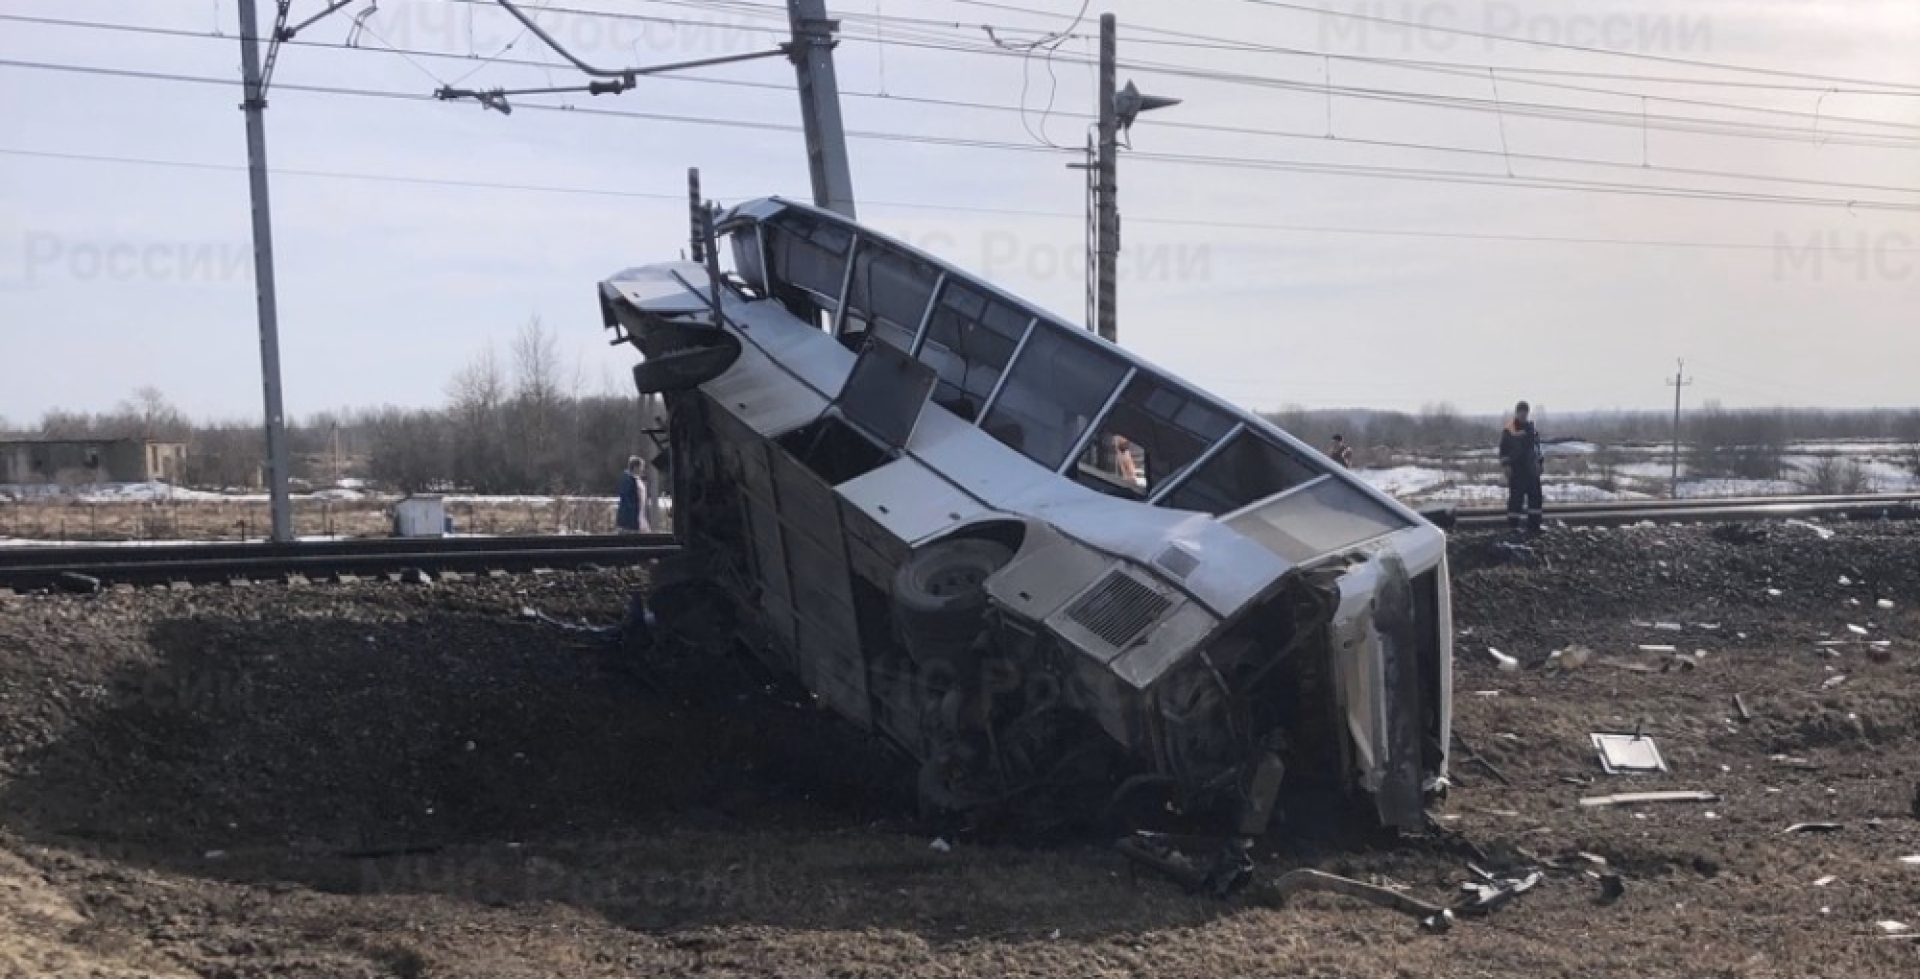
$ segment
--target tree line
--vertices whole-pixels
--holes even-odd
[[[317,413],[288,423],[291,477],[312,486],[327,486],[344,477],[363,478],[385,488],[409,492],[458,490],[484,494],[613,494],[627,457],[654,453],[637,397],[626,393],[586,394],[579,377],[566,378],[554,335],[535,318],[521,329],[503,351],[485,348],[452,376],[439,408],[359,408]],[[1818,439],[1891,441],[1906,445],[1915,471],[1920,473],[1920,410],[1728,409],[1711,402],[1683,413],[1680,435],[1689,471],[1695,475],[1777,480],[1786,475],[1783,458],[1792,443]],[[261,483],[265,436],[256,421],[194,422],[149,386],[105,412],[47,411],[32,429],[18,431],[0,420],[0,431],[53,438],[150,438],[189,444],[181,482],[203,488],[254,487]],[[1266,416],[1311,445],[1324,446],[1336,432],[1360,451],[1360,464],[1381,464],[1411,455],[1449,456],[1494,445],[1505,416],[1468,414],[1438,401],[1416,412],[1283,408]],[[1553,412],[1536,408],[1536,419],[1548,437],[1577,438],[1607,446],[1668,444],[1673,435],[1672,414],[1663,411]]]
[[[543,494],[613,495],[628,457],[653,455],[636,395],[583,394],[581,379],[565,377],[555,335],[534,319],[519,331],[504,353],[489,346],[450,378],[442,407],[418,409],[387,406],[322,412],[288,422],[290,478],[311,487],[329,486],[348,476],[402,492],[461,491],[492,495]],[[34,429],[15,433],[48,438],[143,438],[186,443],[189,447],[180,482],[202,488],[254,487],[263,481],[266,436],[258,421],[194,422],[150,386],[105,412],[48,411]]]
[[[1785,460],[1792,445],[1817,440],[1889,442],[1901,446],[1900,459],[1920,476],[1920,409],[1731,409],[1711,400],[1702,407],[1682,412],[1678,435],[1683,461],[1692,476],[1772,480],[1795,478],[1822,492],[1851,492],[1864,478],[1843,461],[1824,460],[1812,473],[1790,472]],[[1361,452],[1362,465],[1415,455],[1451,456],[1496,445],[1505,415],[1468,415],[1444,403],[1430,405],[1417,412],[1288,408],[1263,414],[1281,427],[1316,446],[1325,446],[1336,433]],[[1662,411],[1592,412],[1542,412],[1536,409],[1535,418],[1544,436],[1594,442],[1602,446],[1668,446],[1675,440],[1673,415]]]

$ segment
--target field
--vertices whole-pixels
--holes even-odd
[[[1748,461],[1747,475],[1693,464],[1690,446],[1683,453],[1676,490],[1682,498],[1823,494],[1920,493],[1920,446],[1907,441],[1823,440],[1792,443],[1780,449],[1776,460]],[[1672,497],[1676,488],[1670,446],[1650,443],[1609,444],[1575,441],[1545,445],[1544,492],[1548,503],[1655,499]],[[1382,491],[1416,502],[1473,505],[1504,505],[1507,490],[1494,448],[1481,447],[1448,451],[1401,452],[1374,449],[1362,455],[1359,474]]]
[[[1459,779],[1439,817],[1458,839],[1390,841],[1331,828],[1300,804],[1259,847],[1259,877],[1311,866],[1450,901],[1483,853],[1487,869],[1546,868],[1546,883],[1495,914],[1430,935],[1412,917],[1324,894],[1270,907],[1257,889],[1220,901],[1131,870],[1102,837],[1028,845],[964,837],[936,842],[915,824],[883,751],[724,656],[640,663],[599,638],[528,614],[593,624],[615,621],[643,571],[606,571],[439,584],[231,588],[0,598],[0,974],[74,977],[931,976],[1557,976],[1902,977],[1920,974],[1920,944],[1889,936],[1889,921],[1920,929],[1919,823],[1915,797],[1920,740],[1920,527],[1863,523],[1823,536],[1804,526],[1761,526],[1757,537],[1703,527],[1555,532],[1519,563],[1489,535],[1455,537],[1457,731],[1513,784],[1456,757]],[[1594,762],[1589,732],[1639,730],[1656,740],[1673,770],[1665,776],[1609,777]],[[1713,791],[1716,801],[1585,809],[1580,796],[1667,788]],[[1603,903],[1583,852],[1624,878],[1625,896]],[[1595,652],[1579,670],[1547,669],[1549,653],[1579,642]],[[1488,646],[1519,659],[1518,671],[1496,669]],[[1831,832],[1785,832],[1808,821],[1840,824]]]
[[[0,541],[156,541],[257,539],[266,536],[271,526],[269,505],[265,497],[203,495],[180,498],[123,499],[109,498],[65,498],[0,501]],[[446,498],[446,508],[457,533],[502,534],[613,533],[615,500],[595,497],[453,497]],[[292,500],[293,530],[298,537],[380,537],[392,534],[391,511],[395,498],[368,497],[332,499],[308,497]]]

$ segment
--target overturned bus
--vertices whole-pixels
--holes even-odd
[[[1451,707],[1451,624],[1445,538],[1435,526],[1273,425],[1181,381],[1124,350],[914,248],[831,212],[773,197],[722,212],[706,245],[731,255],[730,272],[715,257],[627,269],[600,285],[604,323],[645,356],[633,371],[642,393],[657,394],[683,565],[655,587],[657,621],[669,624],[691,586],[722,596],[728,633],[846,719],[893,742],[917,760],[923,807],[960,813],[1091,793],[1225,819],[1244,835],[1265,831],[1283,780],[1336,788],[1368,805],[1386,827],[1421,828],[1429,795],[1446,787]]]

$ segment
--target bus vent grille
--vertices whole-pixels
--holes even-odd
[[[1168,599],[1124,572],[1114,571],[1070,608],[1068,615],[1071,620],[1116,648],[1124,648],[1131,644],[1168,610],[1172,603]]]

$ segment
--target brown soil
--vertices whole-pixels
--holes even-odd
[[[1920,842],[1914,807],[1920,739],[1920,528],[1846,526],[1831,541],[1788,527],[1747,542],[1704,529],[1552,534],[1521,564],[1480,535],[1455,541],[1457,729],[1514,783],[1463,760],[1442,820],[1501,870],[1581,851],[1603,857],[1627,882],[1623,900],[1601,905],[1594,881],[1562,871],[1497,914],[1428,935],[1409,917],[1329,895],[1302,896],[1283,909],[1193,896],[1129,866],[1099,839],[1028,846],[963,839],[941,853],[913,823],[885,751],[727,655],[643,669],[592,633],[563,630],[522,610],[593,624],[616,621],[639,574],[602,572],[423,586],[372,584],[0,599],[0,975],[292,977],[1151,975],[1912,976],[1920,966],[1920,946],[1880,938],[1880,920],[1920,924]],[[1326,834],[1301,809],[1262,848],[1261,875],[1309,865],[1450,901],[1469,875],[1465,843],[1382,843]],[[1587,734],[1637,728],[1657,739],[1673,773],[1632,779],[1600,775]],[[1712,790],[1721,801],[1582,809],[1580,796],[1650,789]],[[1816,647],[1853,623],[1895,641],[1884,663],[1862,646]],[[1571,674],[1544,669],[1546,654],[1571,641],[1593,647],[1595,659]],[[1639,644],[1708,650],[1691,670]],[[1837,833],[1782,833],[1791,823],[1838,821]],[[1523,660],[1520,672],[1497,671],[1488,644]],[[1633,623],[1681,622],[1679,633]]]

